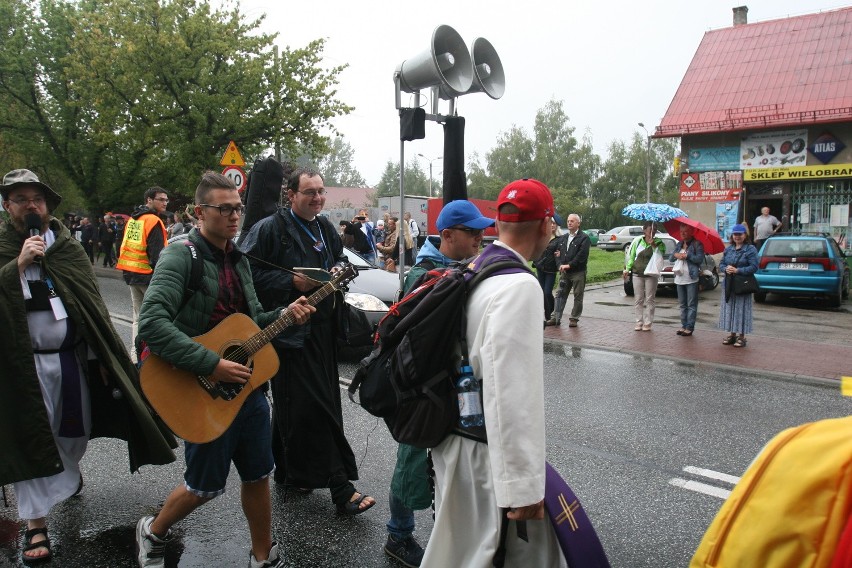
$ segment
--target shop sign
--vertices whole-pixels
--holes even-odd
[[[740,171],[719,171],[717,172],[689,173],[681,174],[679,190],[681,202],[701,202],[728,201],[738,199],[742,188],[742,175]]]
[[[740,147],[740,169],[773,168],[805,164],[807,153],[807,130],[793,130],[789,131],[769,132],[756,133],[742,139]]]
[[[688,157],[687,168],[692,172],[717,171],[734,170],[739,169],[740,157],[740,148],[736,146],[732,147],[704,148],[694,148],[689,150]]]
[[[820,166],[804,166],[781,168],[755,169],[743,171],[743,180],[747,182],[754,182],[788,180],[800,180],[842,178],[852,178],[852,164],[838,164],[840,165]]]
[[[811,154],[824,164],[828,163],[847,146],[829,132],[827,131],[818,136],[808,148]]]

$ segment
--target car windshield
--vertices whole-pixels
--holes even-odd
[[[770,239],[766,242],[764,256],[787,257],[797,257],[828,258],[828,253],[825,241],[820,239],[804,239],[800,240],[790,239]]]
[[[345,247],[343,248],[344,252],[347,257],[348,262],[360,269],[377,268],[371,264],[365,259],[355,252]]]

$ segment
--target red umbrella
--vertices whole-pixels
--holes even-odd
[[[663,223],[667,232],[673,236],[678,237],[681,225],[687,225],[693,227],[694,231],[694,236],[704,247],[705,254],[716,254],[724,251],[725,247],[724,243],[716,230],[710,228],[696,220],[686,217],[677,217]]]

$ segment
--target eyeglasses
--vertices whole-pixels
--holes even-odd
[[[27,206],[30,202],[37,206],[43,206],[46,202],[45,197],[39,196],[31,199],[23,198],[10,199],[10,201],[15,204],[19,206]]]
[[[221,216],[224,217],[229,217],[232,213],[236,213],[238,215],[242,215],[245,207],[242,205],[233,206],[229,204],[219,205],[205,204],[201,203],[203,204],[198,204],[202,207],[209,207],[218,209]]]
[[[316,198],[318,196],[323,197],[327,192],[323,189],[320,190],[298,191],[296,192],[302,194],[312,199]]]
[[[483,235],[484,229],[476,229],[465,227],[451,227],[451,229],[456,230],[462,231],[467,233],[474,237]]]
[[[162,202],[167,203],[169,203],[169,199],[167,198],[153,198],[153,200]]]

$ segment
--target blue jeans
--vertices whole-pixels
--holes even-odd
[[[389,534],[398,540],[407,538],[412,535],[415,527],[414,515],[413,510],[409,508],[391,491],[389,491],[389,507],[391,516],[386,526]]]
[[[694,330],[697,315],[698,293],[699,282],[682,285],[676,285],[680,311],[681,323],[683,328],[690,331]]]
[[[556,276],[556,272],[546,272],[542,270],[537,270],[537,276],[543,291],[544,297],[544,318],[546,319],[550,317],[554,309],[555,303],[555,299],[553,293],[553,289],[555,284]]]

